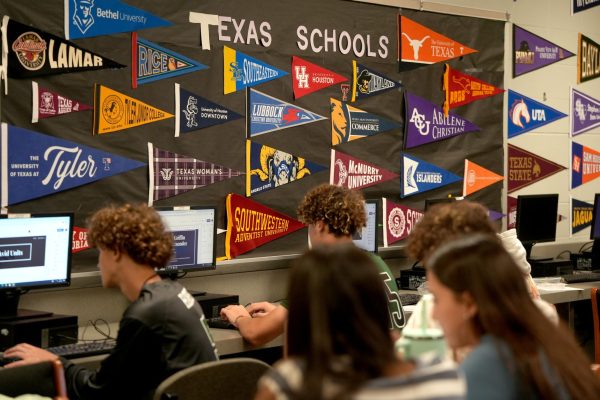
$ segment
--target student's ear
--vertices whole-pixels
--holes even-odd
[[[478,308],[476,303],[471,293],[467,292],[463,292],[460,296],[461,298],[461,302],[463,303],[465,311],[465,317],[470,318],[474,317],[477,313],[478,312]]]
[[[316,221],[315,226],[317,232],[320,233],[325,233],[327,226],[324,222],[325,221],[318,220],[320,221]]]

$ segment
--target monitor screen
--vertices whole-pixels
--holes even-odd
[[[526,243],[550,242],[556,240],[556,229],[558,209],[558,194],[542,194],[540,195],[522,195],[517,197],[517,215],[516,224],[517,236],[521,242]]]
[[[590,239],[595,240],[600,239],[600,193],[596,193],[594,197],[594,203],[591,230]]]
[[[173,207],[171,208],[162,208],[156,209],[163,221],[167,230],[173,234],[173,257],[165,268],[160,269],[159,272],[170,272],[200,270],[215,269],[216,265],[216,207],[187,207],[183,208]]]
[[[425,203],[424,210],[426,211],[431,207],[434,205],[442,203],[448,203],[455,202],[457,198],[451,197],[445,197],[447,198],[427,199],[426,198]]]
[[[361,230],[357,232],[353,235],[353,240],[356,246],[370,252],[377,252],[377,221],[379,220],[378,215],[378,200],[365,200],[365,210],[367,218],[366,226]]]

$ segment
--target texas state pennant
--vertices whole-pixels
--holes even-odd
[[[288,216],[242,196],[235,194],[228,194],[226,199],[227,221],[227,229],[225,245],[226,258],[231,259],[250,251],[260,246],[294,232],[305,227],[303,223]]]
[[[514,24],[513,25],[513,52],[512,56],[513,64],[513,78],[524,74],[547,66],[575,55],[567,50]]]
[[[288,72],[283,71],[264,62],[228,47],[224,45],[223,49],[224,69],[223,78],[224,94],[232,93],[245,88],[250,87],[280,78],[288,74]]]
[[[144,166],[142,162],[122,157],[73,142],[16,127],[2,123],[0,154],[7,155],[2,158],[1,205],[3,207],[52,194],[80,186]]]
[[[600,77],[600,44],[594,41],[588,37],[580,33],[579,34],[578,43],[577,66],[577,83],[585,82]]]
[[[391,120],[386,119],[349,105],[336,99],[330,98],[332,146],[354,140],[361,139],[394,129],[402,127],[401,125]]]
[[[593,204],[588,203],[571,197],[571,235],[575,234],[584,229],[591,226],[593,213]]]
[[[507,196],[507,213],[508,217],[507,224],[507,229],[514,229],[516,226],[516,222],[517,202],[517,198],[511,196]]]
[[[405,62],[428,64],[432,64],[463,56],[477,51],[436,32],[403,16],[399,16],[399,32],[400,44],[399,48],[400,54],[400,61]]]
[[[105,134],[155,122],[173,117],[172,114],[149,105],[139,100],[116,91],[100,84],[94,84],[94,113],[93,134]]]
[[[511,193],[519,189],[523,188],[557,173],[565,169],[565,167],[508,143],[508,177],[507,181],[508,193]]]
[[[268,95],[254,89],[247,89],[247,136],[248,138],[270,132],[319,121],[327,118],[292,104]]]
[[[175,83],[175,137],[179,137],[180,133],[185,133],[232,121],[243,117],[243,116],[222,106],[222,105],[215,103],[193,93],[181,88],[179,84]]]
[[[420,97],[405,91],[406,124],[404,146],[405,149],[443,140],[466,133],[480,130],[478,127],[469,121],[451,112],[448,116],[444,115],[442,108]]]
[[[335,150],[331,150],[330,175],[330,184],[357,190],[367,187],[373,186],[386,181],[397,178],[399,176],[392,172],[368,162],[359,159]]]
[[[301,179],[305,176],[324,170],[324,167],[303,158],[248,140],[246,140],[246,196],[251,196],[270,189]]]
[[[88,237],[88,229],[80,227],[75,226],[73,227],[72,246],[72,253],[74,254],[85,250],[90,248],[87,237]]]
[[[92,107],[61,95],[46,88],[38,86],[37,82],[32,81],[32,123],[37,123],[39,119],[48,118],[80,111],[91,110]]]
[[[460,177],[435,165],[426,162],[415,157],[403,154],[402,171],[401,197],[404,198],[419,193],[435,189],[460,181]]]
[[[599,177],[600,177],[600,152],[587,146],[584,146],[575,142],[572,142],[572,150],[571,167],[572,171],[571,176],[571,187],[572,189],[589,182]]]
[[[504,179],[503,176],[497,174],[465,158],[463,186],[463,196],[467,196],[480,190]]]
[[[512,90],[508,90],[508,100],[507,105],[508,109],[507,116],[507,127],[508,138],[512,138],[560,119],[566,117],[567,115],[559,111]]]
[[[136,88],[138,84],[143,84],[167,78],[178,76],[200,70],[207,69],[207,66],[180,54],[165,48],[147,40],[139,38],[135,32],[131,34],[132,48],[132,87]]]
[[[339,83],[347,81],[348,79],[334,72],[315,64],[309,62],[297,56],[292,56],[292,85],[295,99],[298,99],[306,95],[333,85]]]
[[[353,102],[359,99],[379,94],[392,89],[398,88],[402,86],[401,82],[395,81],[379,73],[360,64],[353,60],[353,79],[352,96],[351,101]]]
[[[600,5],[600,0],[571,0],[571,4],[572,4],[571,10],[572,14],[574,14],[597,6]]]
[[[450,108],[454,108],[479,100],[502,93],[505,91],[467,74],[465,74],[451,68],[446,63],[443,80],[443,85],[445,93],[444,112],[447,116]]]
[[[412,229],[424,214],[422,211],[400,205],[385,198],[383,198],[383,208],[384,212],[383,219],[383,234],[384,247],[387,247],[392,244],[408,237]]]
[[[571,102],[570,125],[571,137],[588,131],[600,126],[600,100],[594,98],[584,93],[572,88],[571,91]]]

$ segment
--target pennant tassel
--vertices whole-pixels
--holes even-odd
[[[149,187],[148,206],[153,206],[154,188],[155,188],[154,183],[154,153],[153,144],[150,142],[148,142],[148,155],[149,161],[148,165],[149,177]]]
[[[7,59],[8,57],[8,48],[7,33],[9,17],[4,15],[1,28],[2,44],[2,63],[0,66],[0,86],[4,79],[4,94],[8,96],[8,75],[7,71],[8,63]]]
[[[138,63],[137,56],[138,52],[137,39],[137,33],[132,31],[131,38],[131,68],[132,86],[133,90],[137,88],[137,69]]]
[[[31,123],[37,123],[39,118],[39,93],[38,86],[37,82],[33,81],[32,82],[32,119]]]
[[[175,84],[175,133],[174,137],[179,137],[180,133],[180,84],[176,83]]]
[[[443,76],[443,87],[445,94],[445,100],[443,106],[444,115],[448,118],[449,108],[450,108],[449,103],[449,74],[450,70],[448,64],[445,64]]]

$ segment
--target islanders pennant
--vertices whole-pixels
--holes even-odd
[[[570,125],[571,137],[588,131],[600,126],[600,100],[594,98],[584,93],[572,88],[571,91],[571,102]]]
[[[1,163],[1,206],[3,207],[52,194],[80,186],[144,166],[142,162],[122,157],[73,142],[16,127],[2,123],[0,154],[6,154]]]
[[[315,64],[309,62],[297,56],[292,56],[292,86],[294,94],[294,98],[298,99],[304,96],[322,89],[326,88],[335,84],[347,81],[348,79],[334,72]]]
[[[571,197],[571,235],[575,234],[590,226],[591,226],[593,213],[593,204],[582,201]]]
[[[578,43],[577,66],[577,83],[581,83],[600,77],[600,44],[591,39],[583,34],[579,33]]]
[[[384,236],[383,234],[384,247],[388,247],[390,245],[406,238],[407,238],[414,227],[424,214],[421,210],[411,208],[398,204],[383,197],[383,228]]]
[[[507,223],[507,229],[514,229],[516,226],[517,198],[511,196],[507,196],[507,208],[506,206],[508,218]]]
[[[390,171],[370,163],[340,152],[335,150],[331,150],[330,179],[330,184],[357,190],[375,185],[398,177],[398,175]]]
[[[514,24],[513,25],[513,50],[512,54],[513,64],[513,78],[524,74],[547,66],[557,62],[574,56],[575,54],[563,48]]]
[[[415,157],[403,154],[402,171],[401,196],[403,198],[423,192],[436,189],[460,181],[460,177],[435,165],[426,162]]]
[[[502,93],[505,91],[467,74],[465,74],[451,68],[447,63],[444,72],[443,85],[445,93],[444,112],[447,116],[450,108],[454,108],[479,100]]]
[[[514,91],[508,89],[508,101],[507,126],[508,138],[512,138],[560,119],[566,117],[566,114],[552,108]]]
[[[173,117],[173,115],[165,111],[156,108],[134,98],[118,92],[103,85],[94,84],[94,113],[93,134],[103,134],[122,130],[159,121]]]
[[[467,196],[480,190],[504,179],[503,176],[497,174],[465,158],[463,185],[463,196]]]
[[[270,132],[319,121],[327,118],[292,104],[268,95],[254,89],[247,89],[247,136],[248,138]]]
[[[224,94],[232,93],[245,88],[250,87],[280,78],[288,73],[264,62],[228,47],[224,45],[223,50],[223,58],[224,64],[223,79]]]
[[[90,110],[93,108],[88,105],[61,95],[46,88],[38,86],[37,82],[32,81],[32,123],[37,123],[40,119],[53,117],[74,112]]]
[[[508,143],[508,150],[507,171],[508,169],[507,188],[509,194],[555,174],[565,169],[565,167]]]
[[[88,235],[88,229],[80,227],[75,226],[73,227],[72,248],[72,253],[74,254],[85,250],[90,248],[87,237]]]
[[[300,157],[248,140],[246,140],[246,196],[251,196],[283,185],[301,179],[306,176],[326,169],[322,166]]]
[[[351,101],[353,102],[359,99],[379,94],[389,90],[402,87],[402,83],[393,80],[383,75],[360,64],[353,60],[353,78],[352,97]]]
[[[235,194],[228,194],[226,200],[227,222],[227,229],[225,245],[226,259],[232,259],[241,254],[246,253],[260,246],[289,234],[305,227],[304,224],[288,216],[242,196]]]
[[[405,96],[406,122],[404,146],[405,149],[443,140],[466,133],[480,130],[478,127],[469,121],[453,113],[445,116],[441,107],[435,105],[427,100],[406,91]]]
[[[589,182],[599,177],[600,177],[600,151],[584,146],[575,142],[572,142],[571,173],[571,187],[572,189]]]

